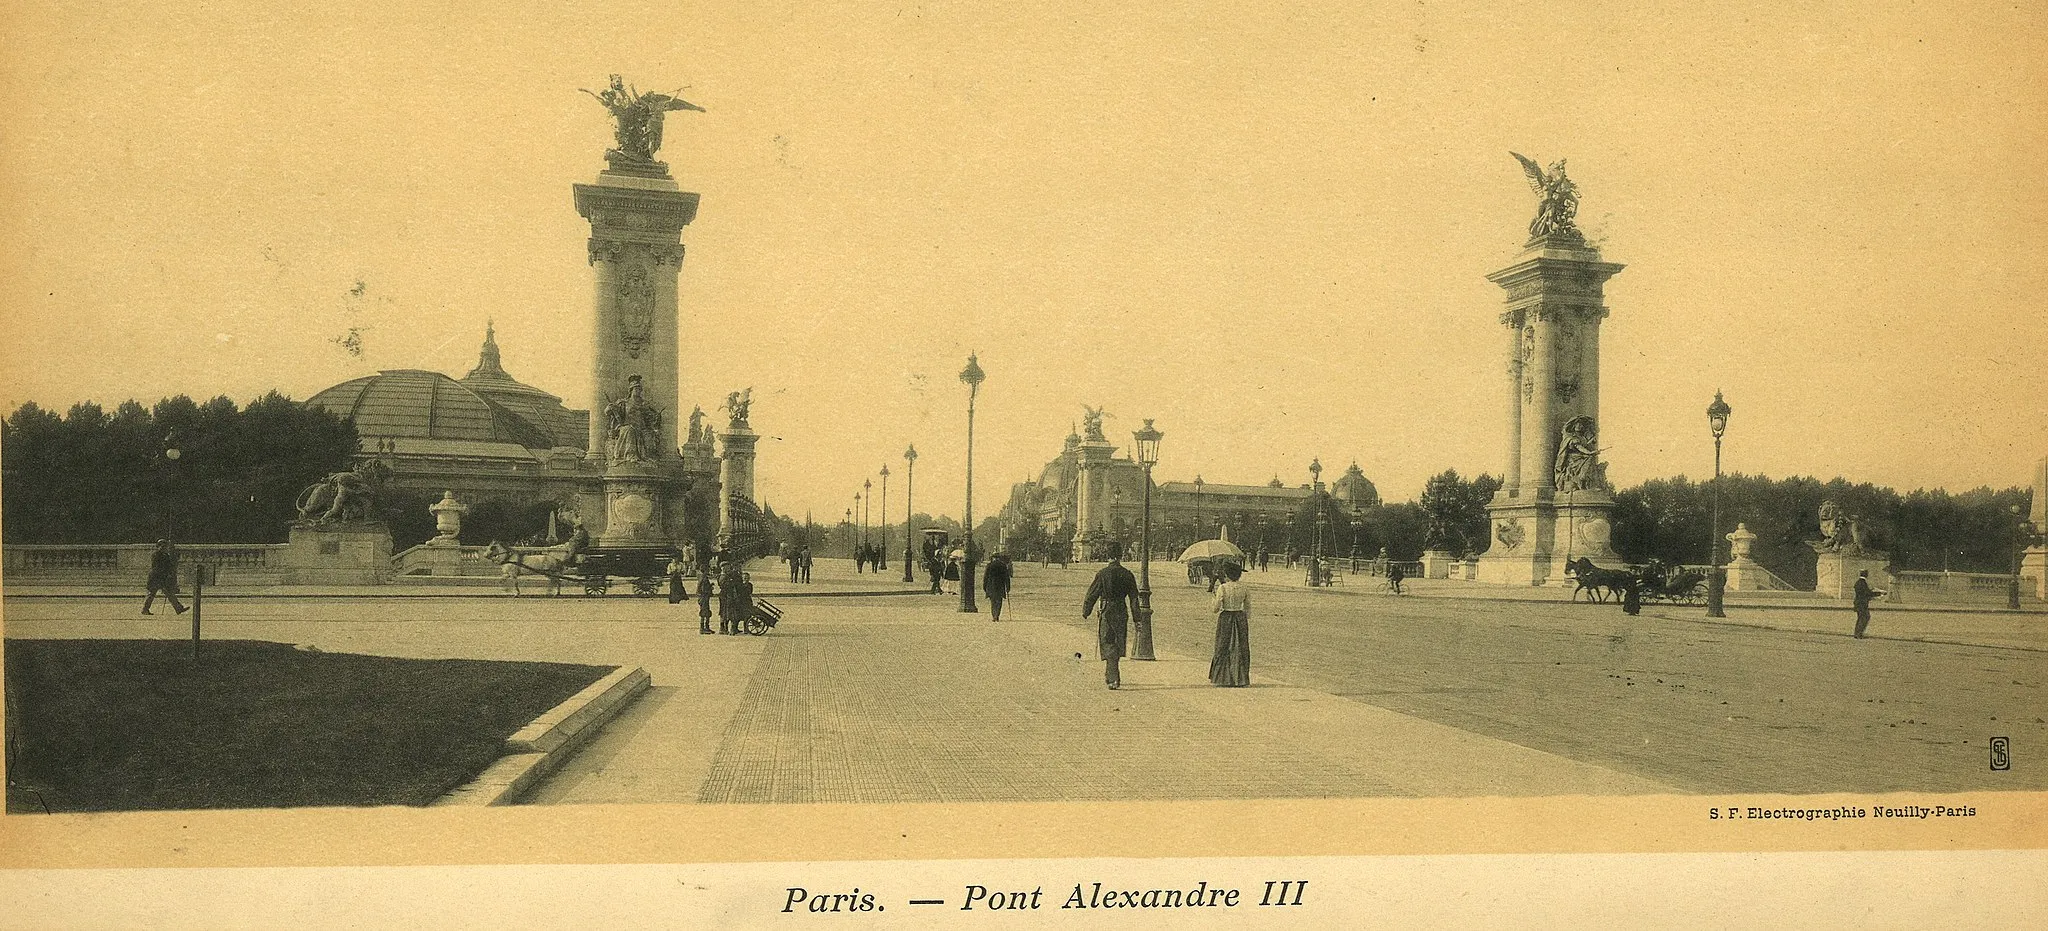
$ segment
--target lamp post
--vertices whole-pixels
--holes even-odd
[[[1197,474],[1193,481],[1195,492],[1195,515],[1193,539],[1191,543],[1205,539],[1205,521],[1203,511],[1203,500],[1204,480],[1201,475]]]
[[[912,527],[912,498],[914,490],[914,464],[918,455],[913,445],[907,447],[904,456],[907,464],[906,469],[906,537],[903,561],[903,582],[914,583],[912,541],[916,529]]]
[[[2032,529],[2029,522],[2024,518],[2021,505],[2015,504],[2008,507],[2015,519],[2015,535],[2012,573],[2008,585],[2008,609],[2017,611],[2020,607],[2021,573],[2023,554],[2030,540]]]
[[[1313,536],[1308,582],[1310,587],[1320,586],[1321,577],[1322,538],[1321,534],[1322,512],[1320,505],[1322,489],[1320,481],[1321,466],[1318,457],[1313,459],[1309,467],[1312,477],[1310,503],[1312,511],[1311,529]]]
[[[1135,450],[1138,459],[1144,470],[1145,491],[1141,523],[1141,570],[1139,580],[1139,608],[1135,622],[1135,640],[1132,656],[1133,660],[1154,660],[1151,623],[1152,613],[1149,580],[1149,564],[1151,560],[1151,511],[1152,469],[1157,460],[1162,433],[1153,427],[1153,420],[1147,418],[1141,430],[1134,432]]]
[[[857,556],[857,547],[858,543],[856,530],[853,523],[853,510],[850,508],[845,511],[850,543],[850,553]]]
[[[886,464],[880,469],[880,475],[882,479],[882,498],[881,509],[883,513],[881,528],[881,541],[876,550],[876,567],[878,571],[887,569],[886,558],[889,548],[889,531],[887,525],[887,489],[890,472]]]
[[[863,484],[862,527],[862,541],[864,549],[868,547],[870,522],[870,518],[873,502],[872,480],[864,480]],[[870,569],[874,568],[871,563]]]
[[[866,542],[865,516],[862,494],[855,492],[852,511],[853,516],[855,545],[854,556],[858,572],[864,563]]]
[[[1721,479],[1721,461],[1722,439],[1732,410],[1717,389],[1715,401],[1706,409],[1715,446],[1715,467],[1712,500],[1712,525],[1710,535],[1710,573],[1706,616],[1714,618],[1725,617],[1724,602],[1726,579],[1720,556],[1719,505],[1719,487]]]
[[[966,484],[963,558],[961,568],[961,600],[959,611],[965,613],[978,613],[975,597],[974,569],[977,555],[975,547],[972,502],[973,427],[978,387],[986,378],[975,354],[971,354],[958,378],[970,388],[967,411],[967,427]]]

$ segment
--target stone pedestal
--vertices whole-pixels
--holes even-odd
[[[1844,599],[1851,597],[1860,572],[1868,571],[1870,585],[1877,589],[1890,589],[1893,583],[1887,568],[1889,557],[1885,554],[1867,551],[1857,554],[1819,552],[1817,563],[1817,593],[1831,598]]]
[[[1755,561],[1751,554],[1757,534],[1746,530],[1746,524],[1738,523],[1738,529],[1724,536],[1730,543],[1731,561],[1726,567],[1726,589],[1732,591],[1789,590],[1775,575]]]
[[[289,530],[287,547],[282,555],[283,581],[287,584],[342,585],[384,584],[392,577],[392,543],[388,528],[382,521],[345,521],[328,523],[294,523]]]
[[[1455,562],[1447,551],[1429,550],[1423,553],[1421,559],[1422,577],[1428,579],[1447,579],[1451,577],[1453,566]]]
[[[1568,490],[1559,489],[1559,452],[1566,425],[1577,421],[1588,448],[1598,448],[1600,325],[1609,312],[1604,305],[1604,282],[1624,267],[1602,261],[1598,250],[1571,236],[1532,240],[1508,266],[1487,277],[1505,291],[1506,309],[1498,318],[1508,336],[1505,375],[1508,441],[1503,486],[1488,507],[1492,525],[1492,540],[1480,561],[1479,580],[1499,584],[1563,584],[1565,562],[1584,557],[1605,568],[1623,564],[1609,542],[1613,505],[1601,464],[1591,463],[1565,475]]]
[[[1590,490],[1561,495],[1546,491],[1526,501],[1504,500],[1499,493],[1488,507],[1493,529],[1492,547],[1479,559],[1479,581],[1512,585],[1567,584],[1566,564],[1583,557],[1604,568],[1621,568],[1625,563],[1611,547],[1613,500],[1607,492]]]
[[[672,482],[663,470],[650,464],[631,462],[619,462],[612,465],[604,475],[605,507],[605,526],[598,538],[599,545],[610,547],[658,545],[671,542],[677,537],[668,519]]]
[[[2033,547],[2024,552],[2021,564],[2022,587],[2023,591],[2031,591],[2037,600],[2048,600],[2048,547]]]

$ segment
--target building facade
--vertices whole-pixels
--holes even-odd
[[[1113,541],[1134,553],[1142,538],[1146,485],[1145,468],[1107,440],[1096,423],[1068,434],[1059,455],[1047,462],[1037,479],[1015,484],[1000,514],[1004,548],[1019,556],[1087,560],[1101,558],[1104,544]],[[1293,527],[1314,494],[1309,485],[1287,486],[1276,477],[1265,484],[1211,484],[1198,475],[1191,481],[1157,481],[1150,496],[1154,558],[1173,558],[1194,541],[1226,536],[1249,554],[1261,548],[1284,554],[1294,543]],[[1355,462],[1343,477],[1325,491],[1352,514],[1379,503],[1377,491]]]

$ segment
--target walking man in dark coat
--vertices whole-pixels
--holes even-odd
[[[984,594],[990,604],[992,621],[1000,621],[1003,606],[1009,593],[1013,577],[1013,566],[1009,556],[1005,553],[996,553],[990,560],[985,568],[982,582]]]
[[[151,606],[159,592],[164,593],[178,615],[189,609],[178,600],[178,553],[168,539],[159,539],[152,555],[151,566],[147,581],[147,593],[141,614],[152,615]]]
[[[1854,638],[1864,638],[1866,629],[1871,619],[1870,604],[1875,598],[1885,595],[1886,591],[1873,589],[1869,583],[1867,570],[1860,572],[1853,591],[1853,604],[1855,615]]]
[[[1084,599],[1083,617],[1091,617],[1099,603],[1098,637],[1099,655],[1105,663],[1105,682],[1110,690],[1120,689],[1120,659],[1125,655],[1129,621],[1138,609],[1138,587],[1134,575],[1120,563],[1121,544],[1112,540],[1104,548],[1109,562],[1097,573]]]

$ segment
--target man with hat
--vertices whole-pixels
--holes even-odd
[[[1866,629],[1871,619],[1870,605],[1873,600],[1886,594],[1884,590],[1874,590],[1868,580],[1868,570],[1859,571],[1859,576],[1854,586],[1853,595],[1853,605],[1856,618],[1853,637],[1864,638]]]
[[[1129,620],[1138,610],[1138,584],[1132,573],[1120,563],[1121,542],[1109,541],[1104,547],[1108,562],[1096,575],[1084,599],[1083,618],[1091,617],[1099,602],[1098,641],[1100,658],[1105,662],[1105,682],[1112,691],[1120,688],[1120,659],[1125,655]]]

